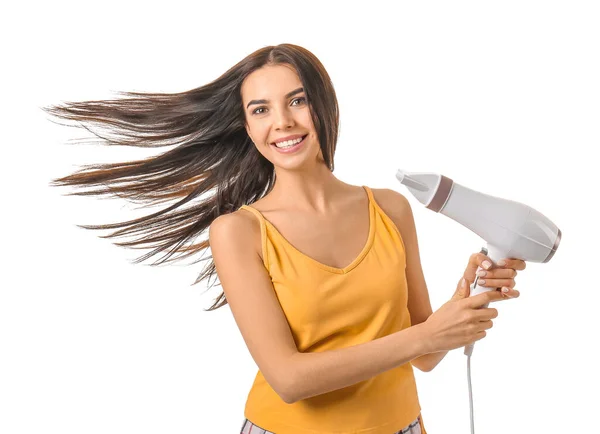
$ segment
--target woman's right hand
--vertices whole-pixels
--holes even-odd
[[[487,304],[497,301],[519,297],[520,292],[514,289],[516,272],[525,269],[525,262],[517,259],[506,258],[501,266],[495,265],[491,259],[480,251],[471,255],[461,281],[457,285],[452,299],[445,304],[432,314],[422,324],[425,330],[426,344],[429,352],[448,351],[467,345],[484,338],[487,330],[493,327],[492,319],[498,317],[498,310],[491,308],[487,308]],[[489,291],[470,297],[470,288],[480,274],[485,274],[486,283],[483,285],[491,287]],[[505,286],[508,292],[504,293],[493,289]]]
[[[492,319],[496,318],[499,312],[495,309],[486,307],[489,303],[518,297],[521,293],[514,289],[516,270],[525,270],[525,262],[517,260],[506,259],[507,264],[501,267],[494,265],[490,258],[481,252],[471,255],[468,264],[452,298],[431,315],[422,325],[425,332],[425,339],[428,352],[448,351],[456,348],[463,347],[485,337],[488,329],[492,328],[493,324]],[[505,286],[510,290],[506,293],[492,289],[486,292],[470,297],[470,286],[485,268],[487,274],[485,277],[488,282],[485,286],[492,285],[500,285]]]
[[[427,344],[429,352],[448,351],[462,347],[484,338],[488,329],[492,328],[493,324],[492,320],[498,316],[498,312],[496,308],[482,307],[488,303],[507,299],[500,291],[492,290],[472,297],[460,298],[454,297],[439,308],[422,324],[425,331]],[[469,290],[468,283],[465,279],[462,290],[468,294]]]

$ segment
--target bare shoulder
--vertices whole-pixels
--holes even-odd
[[[218,243],[224,240],[236,240],[237,245],[248,253],[254,251],[262,260],[261,241],[260,224],[256,217],[248,211],[240,209],[231,213],[220,215],[212,222],[209,228],[209,239],[212,247],[212,243]]]
[[[372,188],[373,195],[377,203],[382,209],[392,220],[400,231],[404,221],[408,217],[412,217],[412,210],[408,199],[402,194],[392,189],[378,189]]]
[[[252,357],[268,382],[285,402],[291,402],[293,395],[291,389],[294,379],[294,372],[291,358],[298,352],[288,323],[276,296],[272,281],[256,250],[256,240],[260,235],[260,226],[255,216],[243,209],[232,213],[220,216],[213,221],[209,228],[209,241],[217,274],[233,316]]]

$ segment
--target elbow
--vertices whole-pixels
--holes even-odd
[[[432,366],[428,366],[428,365],[421,362],[414,363],[416,362],[414,360],[410,362],[412,366],[417,368],[418,369],[423,372],[430,372],[432,371],[434,367]]]
[[[280,395],[283,401],[287,404],[293,404],[298,401],[296,399],[292,396],[294,395],[288,394],[284,395]]]
[[[301,395],[302,393],[297,380],[300,377],[297,374],[296,365],[294,365],[294,360],[290,360],[287,364],[287,368],[281,373],[279,385],[280,385],[279,390],[282,393],[278,393],[284,402],[288,404],[293,404],[303,399]]]
[[[284,401],[288,404],[293,404],[307,397],[303,395],[307,390],[303,390],[303,386],[298,379],[303,378],[303,375],[298,375],[298,371],[295,369],[289,369],[285,376],[284,374],[285,382],[284,381],[285,389],[284,387],[285,394]]]
[[[297,401],[296,394],[295,380],[294,370],[290,368],[291,363],[285,363],[275,372],[271,372],[270,375],[267,371],[263,371],[263,375],[273,391],[287,404],[292,404]]]
[[[287,404],[292,404],[298,401],[297,396],[295,392],[294,383],[291,375],[284,375],[284,379],[279,383],[280,385],[277,392],[283,401]]]

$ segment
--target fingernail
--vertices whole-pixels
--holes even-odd
[[[502,292],[505,293],[509,292],[509,288],[507,287],[502,287]]]
[[[506,261],[505,260],[501,260],[496,263],[500,266],[502,266],[506,265]]]
[[[490,268],[492,264],[488,261],[487,260],[483,261],[482,265],[485,269],[489,269]]]

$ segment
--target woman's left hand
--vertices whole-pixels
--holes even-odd
[[[503,258],[504,264],[500,261],[496,264],[492,264],[491,268],[479,270],[476,274],[479,278],[477,285],[485,287],[496,288],[500,291],[504,288],[508,288],[508,292],[501,291],[506,298],[515,298],[520,296],[520,292],[514,288],[516,283],[515,280],[518,271],[524,270],[526,267],[526,263],[518,259]]]

